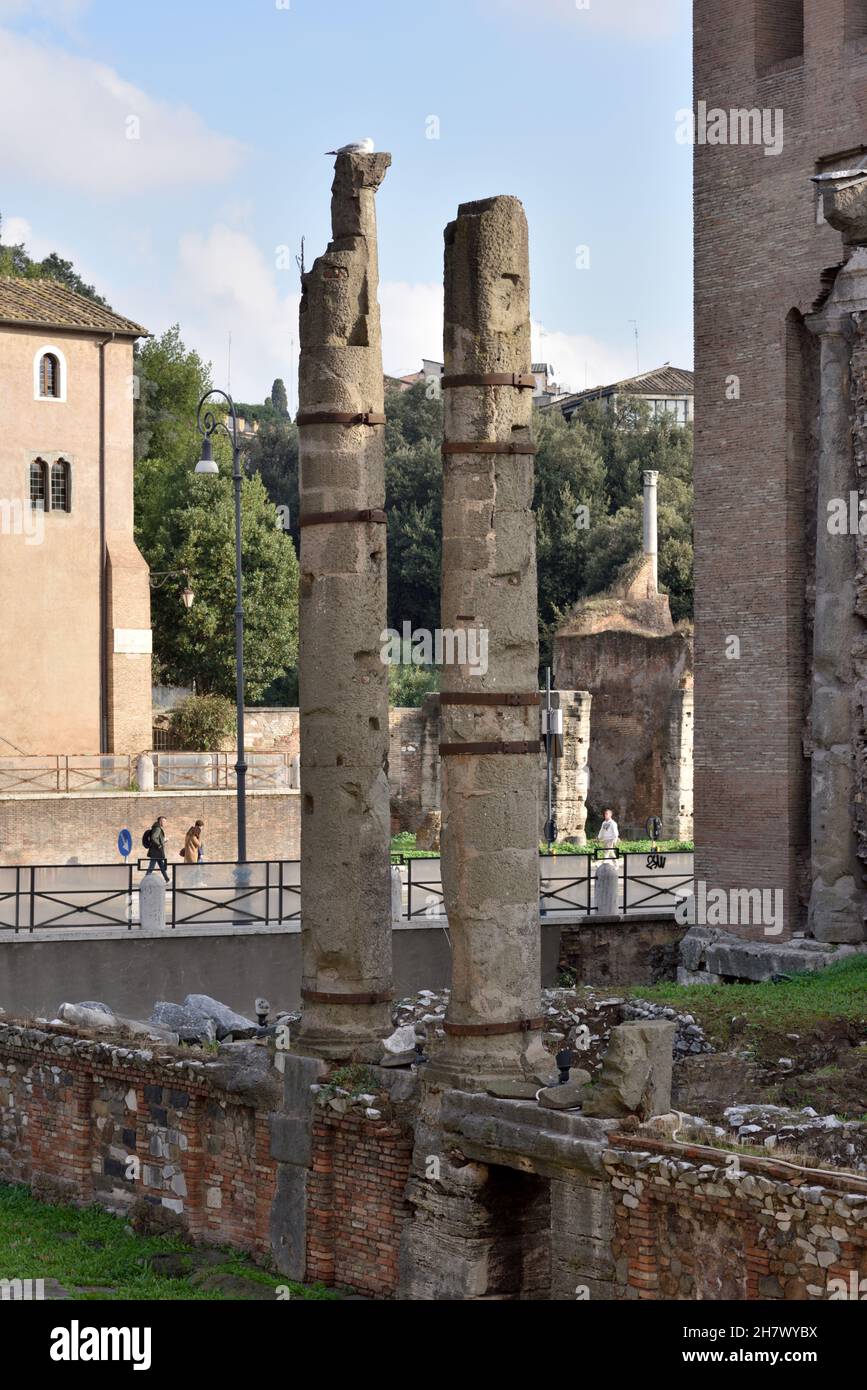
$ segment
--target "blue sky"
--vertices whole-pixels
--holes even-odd
[[[691,102],[689,0],[443,0],[437,3],[355,0],[0,0],[0,202],[5,240],[24,238],[35,255],[58,248],[123,312],[158,332],[178,320],[185,340],[213,362],[215,383],[226,384],[231,333],[231,386],[238,398],[261,400],[275,375],[284,376],[294,405],[298,286],[294,255],[305,236],[308,262],[327,244],[331,164],[323,151],[368,133],[394,160],[378,198],[385,370],[415,371],[422,356],[441,357],[442,229],[461,201],[506,192],[523,199],[530,225],[534,357],[551,360],[561,381],[575,389],[635,371],[632,319],[639,321],[641,367],[692,364],[691,281],[691,147],[675,141],[676,112]]]

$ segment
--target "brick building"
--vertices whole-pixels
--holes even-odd
[[[863,908],[856,828],[859,799],[852,768],[863,760],[863,713],[857,705],[855,661],[863,624],[855,615],[856,539],[845,539],[828,555],[824,509],[834,489],[856,481],[859,382],[849,338],[857,329],[852,283],[863,258],[857,232],[841,238],[841,224],[829,225],[815,175],[862,165],[867,151],[867,0],[696,0],[694,50],[696,410],[695,461],[696,606],[695,827],[698,878],[721,888],[783,889],[788,931],[809,929],[824,940],[861,940]],[[845,347],[835,361],[833,341]]]
[[[0,680],[0,754],[131,753],[148,747],[151,740],[151,638],[148,569],[133,539],[133,347],[148,330],[54,280],[0,277],[0,397],[4,411],[0,442],[0,582],[3,652]]]

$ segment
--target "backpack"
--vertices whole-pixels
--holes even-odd
[[[144,833],[142,839],[142,844],[145,849],[149,849],[151,840],[151,829],[147,829]]]

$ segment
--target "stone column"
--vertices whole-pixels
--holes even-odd
[[[643,554],[652,559],[652,572],[653,592],[658,593],[658,553],[657,530],[657,489],[658,471],[646,470],[643,474]]]
[[[384,507],[383,381],[378,293],[375,194],[391,161],[389,154],[338,155],[332,192],[332,242],[304,277],[300,316],[299,424],[300,428],[300,560],[301,910],[303,949],[303,1015],[297,1050],[327,1058],[379,1059],[381,1039],[391,1031],[391,885],[389,867],[388,703],[387,668],[380,659],[381,635],[386,626],[386,535]]]
[[[855,700],[854,657],[865,628],[857,613],[855,584],[857,523],[853,534],[850,518],[850,495],[857,490],[854,465],[851,375],[853,313],[867,307],[867,249],[857,250],[839,273],[824,309],[806,319],[807,328],[820,337],[820,382],[815,590],[811,708],[811,856],[812,882],[808,920],[809,930],[818,941],[853,942],[864,940],[862,867],[856,854],[854,758]]]
[[[663,801],[661,814],[664,839],[691,840],[693,835],[693,759],[694,691],[692,687],[681,687],[673,693],[669,713],[663,762]]]
[[[558,840],[565,840],[582,845],[586,844],[587,795],[589,786],[589,745],[592,696],[589,691],[552,691],[552,705],[563,709],[563,756],[554,763],[553,791],[554,813],[558,831]],[[541,819],[544,823],[544,806]],[[545,775],[543,762],[543,780]]]
[[[443,467],[442,629],[487,633],[488,666],[444,663],[441,684],[442,823],[442,876],[453,951],[453,977],[443,1054],[428,1069],[429,1078],[474,1089],[503,1074],[549,1077],[552,1068],[541,1039],[538,821],[539,711],[535,527],[532,509],[534,470],[531,439],[532,401],[527,223],[520,201],[506,196],[464,204],[445,232],[445,437]]]

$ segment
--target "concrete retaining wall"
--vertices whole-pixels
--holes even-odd
[[[0,940],[0,1006],[10,1014],[52,1017],[62,1001],[101,1000],[127,1016],[148,1018],[156,999],[182,1000],[189,992],[208,993],[249,1016],[256,996],[266,996],[276,1010],[300,1008],[301,960],[300,928],[297,922],[274,927],[180,928],[155,931],[114,929],[50,930]],[[399,998],[423,988],[440,989],[450,984],[451,956],[446,931],[439,925],[398,928],[394,934],[395,995]],[[543,983],[552,986],[556,981],[560,924],[546,924],[542,929]]]

